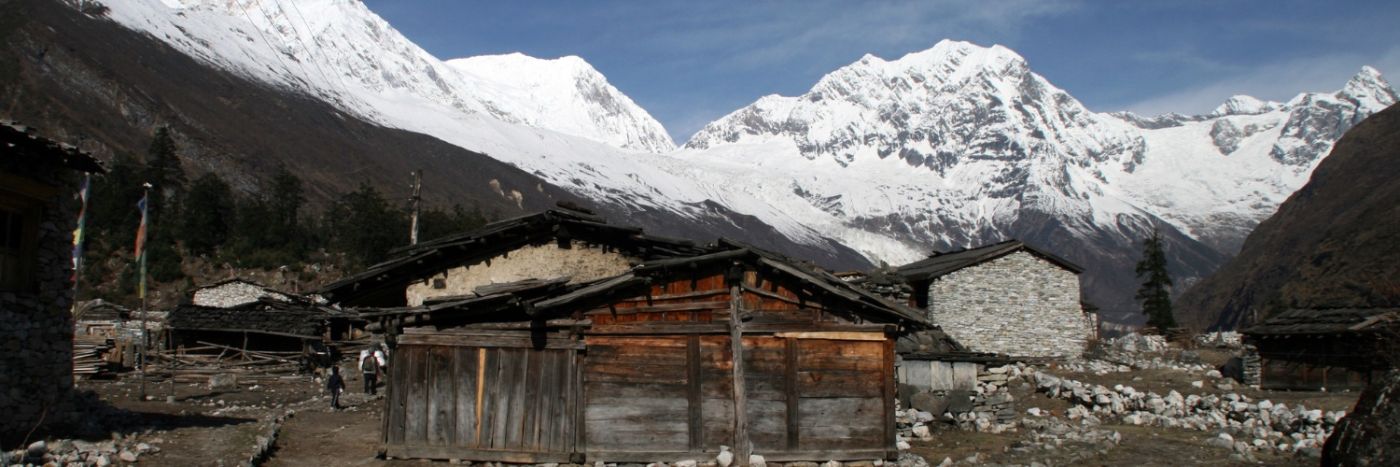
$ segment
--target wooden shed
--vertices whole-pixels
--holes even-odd
[[[1257,354],[1246,359],[1246,366],[1253,359],[1258,368],[1244,368],[1247,380],[1252,373],[1259,376],[1258,384],[1265,389],[1302,390],[1361,390],[1374,378],[1395,365],[1396,344],[1400,342],[1400,308],[1328,308],[1324,309],[1289,309],[1242,331],[1245,341]]]
[[[419,306],[362,310],[393,341],[382,439],[387,456],[515,462],[651,462],[712,459],[723,445],[732,447],[740,464],[755,452],[772,461],[896,459],[894,345],[897,333],[928,326],[922,314],[849,286],[825,271],[749,246],[721,240],[714,253],[646,262],[618,275],[582,283],[559,278],[480,286],[471,294],[427,299]]]

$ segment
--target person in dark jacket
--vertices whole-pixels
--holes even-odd
[[[359,367],[360,365],[364,386],[364,391],[366,394],[373,395],[377,393],[377,381],[379,366],[375,357],[370,351],[365,350],[360,353]]]
[[[340,409],[339,398],[340,393],[344,390],[345,386],[344,379],[341,377],[338,366],[331,366],[331,375],[328,379],[327,384],[327,389],[331,395],[331,405],[333,409]]]

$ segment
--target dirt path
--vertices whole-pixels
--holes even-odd
[[[342,402],[347,408],[340,410],[332,410],[322,401],[299,411],[284,423],[278,437],[275,447],[265,465],[270,467],[320,465],[328,465],[325,461],[333,459],[336,466],[384,466],[421,465],[421,463],[408,461],[387,461],[376,458],[379,444],[383,398],[368,399],[361,394],[352,393],[343,396]]]

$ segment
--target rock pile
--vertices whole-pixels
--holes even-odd
[[[1312,456],[1320,455],[1319,447],[1345,413],[1340,411],[1330,412],[1298,406],[1292,408],[1266,400],[1255,402],[1246,396],[1234,393],[1184,396],[1174,390],[1165,395],[1138,391],[1130,386],[1117,385],[1111,388],[1100,385],[1091,385],[1037,371],[1033,376],[1038,392],[1079,404],[1068,412],[1069,419],[1081,418],[1096,421],[1100,418],[1116,417],[1126,424],[1184,428],[1205,431],[1218,431],[1231,436],[1231,447],[1241,453],[1264,449],[1300,452]]]
[[[1231,331],[1223,332],[1210,332],[1196,335],[1193,339],[1198,346],[1205,347],[1211,347],[1237,349],[1242,347],[1242,336],[1239,332]]]
[[[159,437],[146,442],[139,441],[134,434],[122,435],[114,432],[111,439],[94,442],[79,440],[36,441],[26,448],[8,452],[0,452],[0,465],[72,465],[105,467],[114,464],[128,464],[137,462],[141,455],[161,451],[158,447],[151,445],[163,442]]]
[[[1021,421],[1023,427],[1030,431],[1026,438],[1012,445],[1010,450],[1021,452],[1053,451],[1067,447],[1075,447],[1077,451],[1089,454],[1112,448],[1122,442],[1122,435],[1118,432],[1092,427],[1096,422],[1081,417],[1077,426],[1063,419],[1052,417],[1040,418],[1033,415]]]
[[[1174,350],[1162,336],[1131,333],[1126,335],[1101,341],[1090,353],[1093,358],[1077,362],[1066,363],[1063,367],[1072,371],[1088,372],[1098,374],[1130,371],[1134,369],[1171,369],[1183,371],[1206,371],[1212,367],[1201,363],[1199,355],[1195,352]]]

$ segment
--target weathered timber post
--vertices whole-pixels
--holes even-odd
[[[733,394],[735,415],[734,419],[735,465],[748,466],[752,450],[747,429],[746,390],[743,366],[742,320],[740,315],[743,309],[742,293],[743,269],[737,264],[732,266],[726,278],[730,286],[730,334],[732,357]]]
[[[411,199],[412,205],[410,245],[417,245],[419,238],[419,223],[421,195],[421,170],[416,170],[412,173],[413,177],[412,194]]]

